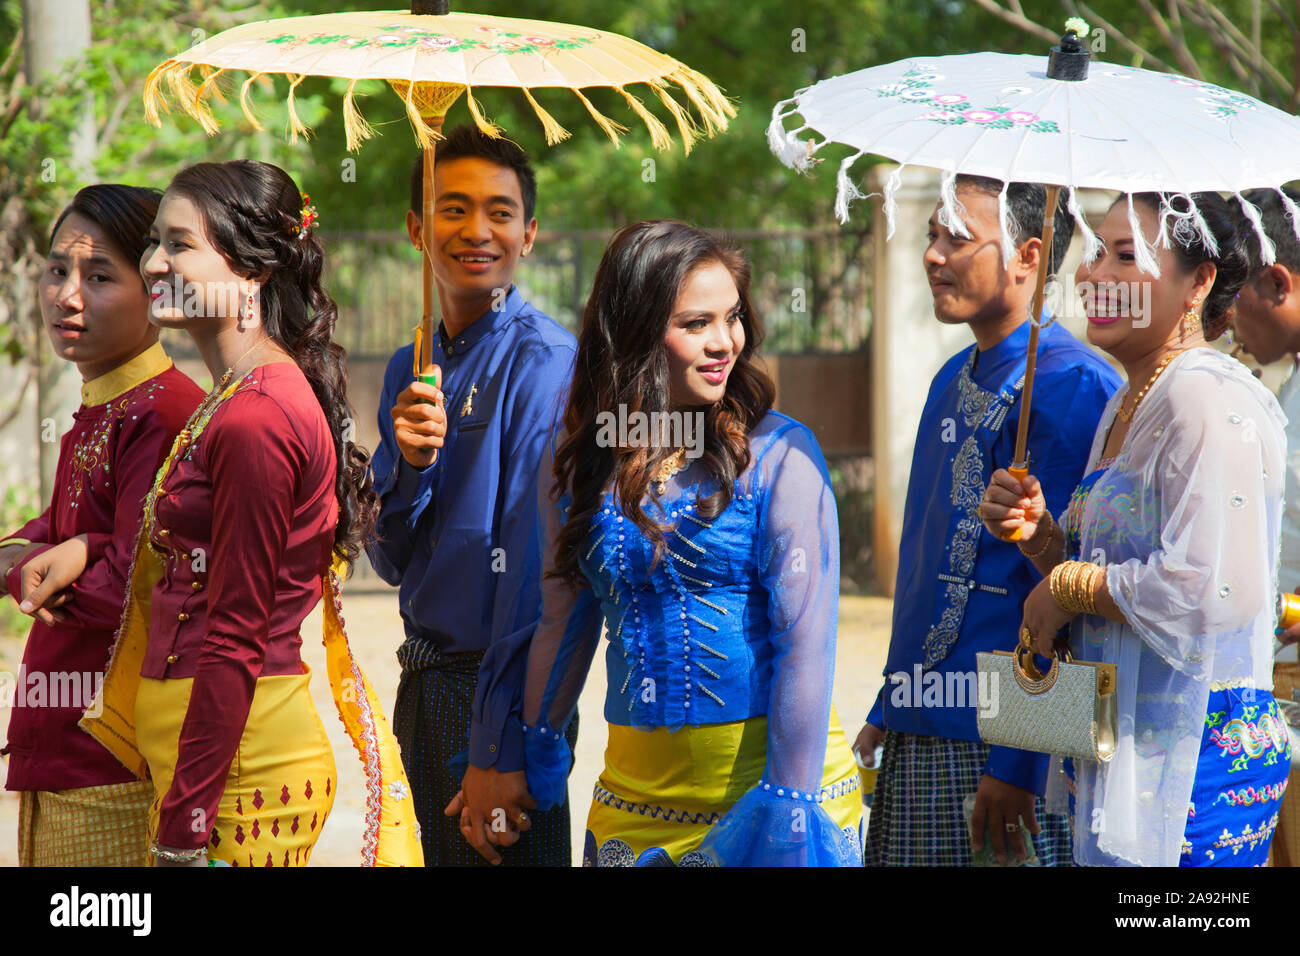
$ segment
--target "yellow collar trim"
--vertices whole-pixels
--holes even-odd
[[[106,403],[171,368],[173,364],[160,343],[156,343],[130,360],[107,373],[83,384],[81,388],[82,404],[88,407]]]

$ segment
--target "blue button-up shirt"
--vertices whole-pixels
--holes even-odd
[[[951,358],[934,378],[919,425],[905,507],[885,683],[867,721],[894,731],[954,739],[979,741],[975,715],[978,699],[975,653],[1016,647],[1024,599],[1042,577],[1014,543],[1002,542],[987,532],[976,512],[994,469],[1009,467],[1013,459],[1030,326],[1027,321],[998,344],[980,353],[974,345]],[[1027,446],[1030,473],[1038,478],[1052,515],[1061,515],[1083,474],[1101,412],[1122,381],[1112,368],[1059,324],[1041,329]],[[985,769],[994,778],[1041,793],[1047,757],[1011,748],[993,747]]]
[[[400,585],[400,609],[407,636],[426,640],[445,653],[480,651],[538,618],[540,557],[536,536],[536,490],[541,453],[566,400],[577,343],[568,331],[524,300],[513,287],[500,310],[489,310],[452,341],[441,327],[432,360],[441,367],[447,419],[445,442],[435,463],[419,470],[405,461],[396,443],[391,413],[398,394],[414,381],[412,344],[399,349],[387,366],[378,413],[380,441],[371,467],[383,507],[367,551],[377,573],[390,584]]]

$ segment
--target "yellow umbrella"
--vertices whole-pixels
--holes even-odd
[[[149,75],[144,92],[146,116],[160,126],[159,109],[166,109],[164,82],[177,102],[211,134],[218,128],[207,98],[221,95],[216,81],[230,69],[251,73],[240,89],[240,105],[253,126],[262,129],[249,104],[249,86],[265,74],[285,74],[291,81],[287,102],[291,140],[308,132],[294,110],[294,90],[308,75],[349,78],[343,110],[348,149],[355,150],[375,132],[357,110],[353,94],[358,80],[384,80],[402,97],[417,140],[424,150],[423,222],[432,222],[434,150],[446,112],[463,93],[477,127],[489,136],[501,136],[501,130],[486,117],[474,96],[474,87],[494,86],[519,88],[540,119],[549,145],[571,135],[533,97],[531,89],[562,88],[573,91],[616,146],[625,127],[599,112],[581,90],[595,86],[616,89],[649,130],[654,147],[665,150],[673,144],[668,129],[627,86],[644,83],[672,115],[687,153],[698,138],[724,130],[736,110],[712,81],[678,61],[623,36],[574,25],[461,13],[449,14],[447,2],[413,0],[410,11],[343,13],[254,22],[227,30],[160,64]],[[417,344],[420,369],[430,372],[435,284],[427,240],[424,244],[424,309]],[[690,102],[683,104],[671,95],[678,90]],[[190,75],[196,67],[202,76],[197,86]]]

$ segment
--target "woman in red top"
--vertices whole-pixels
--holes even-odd
[[[81,189],[55,223],[40,291],[42,317],[56,356],[76,364],[84,382],[72,426],[62,439],[50,507],[0,543],[0,567],[8,591],[18,602],[31,597],[44,580],[46,568],[65,554],[88,564],[73,588],[22,607],[36,618],[24,649],[3,751],[9,758],[6,789],[20,792],[19,865],[143,865],[146,857],[146,824],[152,791],[76,724],[98,689],[121,610],[143,499],[168,448],[203,395],[199,388],[171,364],[149,319],[149,298],[136,268],[161,192],[117,184],[98,184]]]
[[[331,748],[310,696],[299,628],[329,582],[326,622],[327,660],[336,701],[368,772],[365,862],[419,862],[413,814],[391,732],[342,636],[330,556],[343,563],[354,559],[376,511],[365,453],[345,439],[349,431],[344,351],[330,339],[337,309],[319,284],[324,256],[305,201],[288,175],[273,165],[242,161],[191,166],[174,178],[160,205],[139,270],[150,287],[154,324],[184,329],[192,336],[216,383],[177,438],[147,498],[125,609],[102,694],[102,714],[87,714],[82,725],[142,777],[147,768],[155,789],[150,826],[156,863],[174,865],[298,866],[305,865],[335,798],[337,782]],[[387,827],[397,833],[398,854],[386,855],[379,840]]]

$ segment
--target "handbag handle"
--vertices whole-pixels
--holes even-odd
[[[1022,643],[1018,646],[1013,655],[1013,675],[1018,685],[1027,693],[1037,695],[1047,692],[1055,683],[1059,675],[1059,663],[1069,663],[1071,657],[1068,648],[1063,646],[1055,649],[1051,665],[1047,674],[1043,675],[1033,663],[1031,650]],[[1024,656],[1029,654],[1028,661]]]

